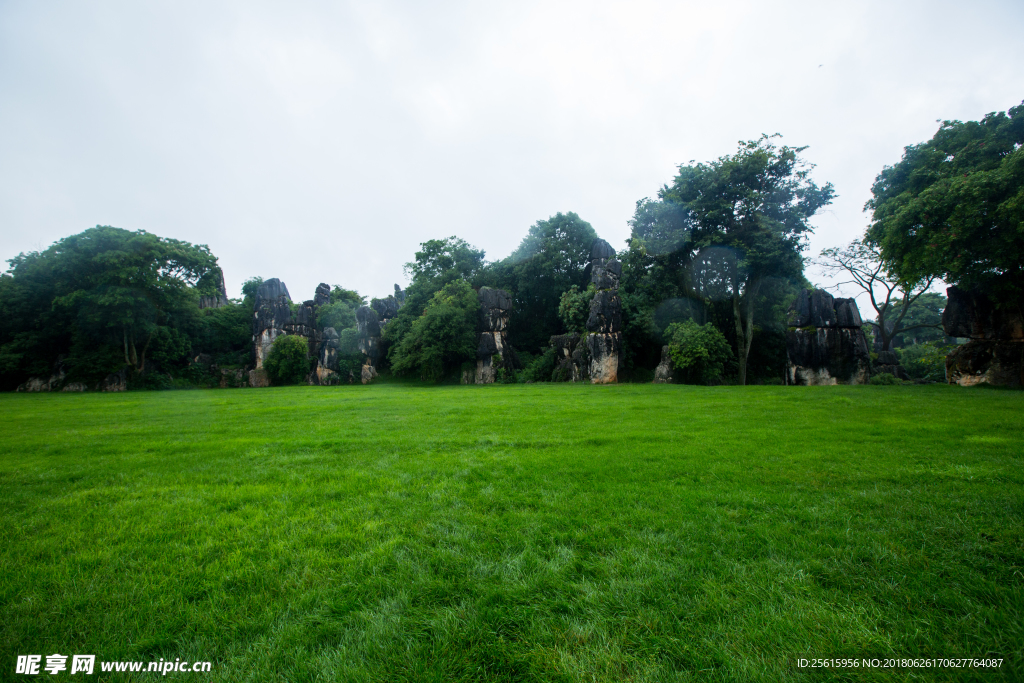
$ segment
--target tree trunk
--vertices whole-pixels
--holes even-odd
[[[124,356],[125,364],[131,364],[129,356],[129,351],[127,333],[126,327],[123,326],[123,336],[124,352]]]

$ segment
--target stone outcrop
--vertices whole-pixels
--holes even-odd
[[[1024,301],[993,302],[984,292],[965,290],[952,286],[947,289],[947,304],[942,316],[943,330],[949,336],[969,339],[955,349],[946,358],[946,382],[967,386],[982,384],[1019,387],[1024,385]]]
[[[476,368],[473,380],[475,384],[492,384],[498,376],[499,369],[511,370],[513,367],[512,352],[508,342],[507,332],[512,305],[512,299],[505,290],[482,287],[477,294],[480,304],[480,332],[478,342]]]
[[[669,346],[666,345],[662,347],[660,364],[655,369],[653,383],[674,383],[674,368],[669,351]]]
[[[589,357],[589,376],[592,383],[617,383],[619,358],[622,347],[621,316],[621,302],[618,292],[619,281],[621,274],[621,263],[615,259],[615,251],[605,240],[597,239],[591,248],[591,280],[597,289],[595,296],[591,303],[590,312],[586,325],[587,329],[586,344]]]
[[[904,367],[900,364],[897,355],[891,351],[877,351],[877,357],[872,364],[871,371],[871,375],[890,374],[902,380],[911,380]]]
[[[589,380],[590,360],[588,348],[586,343],[580,343],[582,338],[579,334],[571,333],[572,334],[557,335],[550,338],[549,345],[554,347],[556,355],[556,363],[552,379],[554,381],[565,381],[580,382]]]
[[[790,311],[790,327],[786,335],[787,356],[786,383],[792,385],[864,384],[870,376],[870,355],[859,312],[854,299],[835,299],[823,290],[804,290],[797,297]]]
[[[200,296],[199,305],[199,309],[214,308],[218,308],[227,306],[228,302],[225,279],[222,271],[219,267],[216,271],[217,282],[215,294]]]
[[[254,371],[260,371],[274,341],[277,337],[288,333],[285,328],[292,325],[290,304],[291,300],[286,285],[277,278],[272,278],[263,282],[257,290],[254,303],[253,336],[253,351]],[[253,386],[267,386],[259,376]]]
[[[325,283],[320,283],[316,288],[313,301],[315,308],[329,303],[330,299],[330,286]]]
[[[382,299],[372,299],[371,306],[377,314],[380,327],[383,330],[387,325],[398,313],[405,301],[405,292],[395,283],[394,288],[395,294]]]
[[[323,330],[317,356],[317,366],[315,372],[315,384],[322,385],[339,384],[341,380],[338,355],[340,346],[339,341],[339,335],[333,327],[328,327]]]
[[[364,356],[363,369],[361,373],[363,385],[367,383],[377,376],[375,367],[380,354],[380,342],[381,330],[376,311],[368,306],[361,306],[356,312],[356,317],[358,333],[358,349]]]

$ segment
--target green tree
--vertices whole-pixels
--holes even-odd
[[[588,268],[591,248],[597,236],[592,226],[573,212],[561,213],[535,223],[515,251],[505,259],[489,265],[476,280],[475,284],[500,288],[509,292],[513,300],[513,312],[510,317],[509,338],[515,346],[534,352],[547,346],[550,337],[564,330],[558,312],[561,295],[573,286],[585,291],[589,280]]]
[[[898,335],[927,326],[934,326],[940,321],[918,322],[907,317],[916,302],[927,293],[935,279],[930,277],[910,283],[891,274],[876,245],[860,240],[855,240],[843,247],[824,249],[816,262],[826,273],[850,276],[839,285],[853,284],[865,292],[876,315],[875,321],[865,321],[873,326],[883,351],[892,350],[894,340]]]
[[[798,154],[806,148],[778,147],[772,143],[773,136],[763,136],[758,140],[741,143],[737,153],[711,162],[680,167],[672,186],[664,187],[659,196],[677,206],[686,243],[696,253],[690,264],[704,253],[708,254],[706,286],[722,288],[731,302],[740,385],[746,383],[747,360],[753,339],[756,305],[762,288],[769,279],[780,278],[794,280],[802,277],[805,236],[812,231],[809,220],[821,208],[831,202],[835,192],[830,182],[819,188],[810,178],[811,165],[802,161]]]
[[[391,361],[393,371],[397,374],[416,375],[426,381],[439,381],[457,369],[462,363],[475,357],[477,342],[477,324],[480,306],[477,295],[466,280],[456,280],[447,284],[434,294],[421,315],[413,321],[408,332],[393,349]]]
[[[1024,290],[1024,112],[1024,102],[1006,112],[990,113],[979,122],[944,121],[930,141],[906,147],[900,163],[882,170],[872,188],[872,198],[864,208],[872,210],[872,222],[867,233],[867,241],[878,245],[885,265],[900,281],[913,282],[934,278],[965,288],[980,288],[998,301],[1016,300]]]
[[[596,287],[591,283],[587,288],[582,290],[576,285],[572,285],[560,298],[558,309],[558,314],[566,330],[573,333],[582,334],[586,333],[586,325],[589,315],[590,305],[596,293]]]
[[[709,385],[720,379],[726,363],[732,355],[728,342],[719,330],[710,323],[699,325],[692,321],[671,324],[666,331],[666,335],[669,340],[669,353],[675,368],[679,370],[687,383]]]
[[[284,335],[276,338],[263,365],[273,385],[289,385],[303,383],[310,371],[310,362],[308,356],[308,342],[303,337],[296,335]]]
[[[107,226],[99,226],[61,240],[42,252],[23,253],[9,261],[11,276],[8,309],[11,315],[0,338],[0,358],[18,358],[16,374],[46,374],[58,354],[89,355],[105,364],[94,371],[100,375],[114,370],[111,353],[95,354],[100,347],[118,350],[116,358],[140,373],[145,372],[147,355],[155,344],[164,346],[163,351],[177,350],[188,354],[179,334],[194,335],[199,319],[198,296],[216,293],[217,261],[206,246],[160,237],[144,231],[133,232]]]
[[[470,282],[479,276],[483,268],[485,252],[470,245],[463,239],[453,236],[443,240],[429,240],[421,244],[421,249],[415,253],[415,260],[405,264],[405,270],[411,277],[412,281],[406,291],[405,302],[397,316],[388,323],[382,334],[382,340],[387,358],[394,363],[394,355],[405,336],[412,330],[413,325],[422,314],[434,295],[448,284],[458,281]]]

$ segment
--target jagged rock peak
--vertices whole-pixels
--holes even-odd
[[[315,306],[320,306],[328,303],[330,299],[330,293],[331,289],[329,285],[325,283],[320,283],[316,288],[313,301]]]
[[[590,260],[593,261],[599,259],[613,259],[616,255],[615,249],[605,240],[599,238],[594,241],[591,249]]]
[[[263,282],[258,289],[256,295],[256,305],[258,308],[260,299],[277,299],[283,296],[290,301],[292,300],[285,284],[277,278],[271,278]]]

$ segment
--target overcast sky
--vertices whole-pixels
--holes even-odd
[[[804,145],[817,182],[834,182],[839,198],[816,219],[810,254],[860,236],[868,220],[862,210],[877,172],[900,159],[903,146],[931,138],[941,119],[973,120],[1024,101],[1024,2],[638,2],[239,2],[4,2],[0,6],[0,253],[4,260],[101,223],[206,244],[220,259],[232,297],[248,276],[280,277],[296,300],[310,298],[320,280],[381,297],[407,281],[402,269],[423,240],[458,234],[495,260],[510,254],[535,221],[574,210],[618,249],[624,248],[635,203],[671,181],[679,164],[734,153],[738,141],[778,132],[787,145]]]

